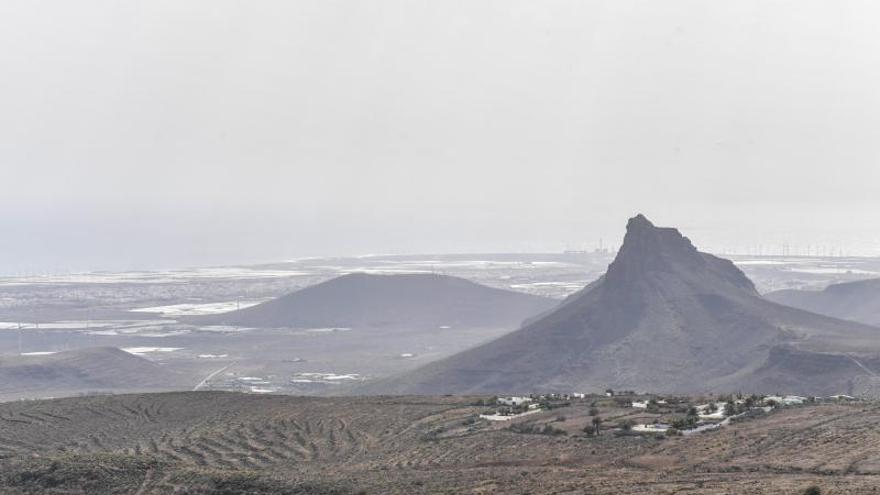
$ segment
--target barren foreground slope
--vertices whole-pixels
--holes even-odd
[[[787,408],[711,432],[660,439],[649,436],[618,436],[610,430],[623,420],[645,421],[647,413],[604,398],[590,398],[508,422],[490,422],[474,416],[486,410],[475,397],[320,398],[257,396],[215,392],[192,392],[62,399],[0,404],[0,493],[256,493],[556,493],[579,494],[692,493],[798,493],[815,484],[825,493],[873,493],[880,480],[880,409],[875,403],[829,404]],[[603,416],[606,430],[598,436],[587,436],[581,429],[591,422],[590,412]],[[536,426],[551,425],[555,435],[515,432],[508,427],[517,423]]]

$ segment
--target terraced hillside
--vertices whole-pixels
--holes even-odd
[[[395,450],[406,433],[437,421],[442,422],[446,408],[437,403],[362,401],[340,401],[303,398],[244,396],[220,393],[175,394],[114,396],[75,399],[75,407],[66,408],[53,401],[6,404],[0,413],[0,420],[7,426],[0,437],[0,455],[21,454],[41,454],[47,452],[82,453],[113,452],[135,455],[147,454],[171,461],[199,466],[227,468],[264,468],[282,464],[356,459],[379,448]],[[345,414],[337,410],[345,406]]]
[[[652,436],[616,435],[610,430],[627,420],[646,421],[646,413],[599,397],[507,422],[490,422],[476,417],[487,408],[475,405],[477,398],[310,398],[198,392],[76,398],[0,404],[0,493],[12,493],[416,493],[799,493],[814,483],[826,493],[872,493],[880,478],[880,431],[873,427],[880,419],[880,406],[872,403],[831,404],[789,408],[707,433],[661,439]],[[599,436],[586,435],[581,429],[592,422],[590,414],[601,414],[607,431]],[[549,426],[556,435],[525,433]]]

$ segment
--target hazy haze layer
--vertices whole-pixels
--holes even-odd
[[[356,2],[352,1],[244,2],[214,0],[186,2],[2,2],[0,11],[0,117],[0,177],[5,185],[0,201],[0,272],[170,266],[370,252],[523,251],[592,247],[601,236],[610,244],[621,242],[620,219],[641,211],[663,224],[678,224],[708,251],[779,250],[782,243],[843,248],[847,253],[880,254],[880,185],[880,40],[875,33],[880,7],[869,1],[606,2],[578,1]]]

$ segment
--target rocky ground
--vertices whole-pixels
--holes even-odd
[[[698,399],[672,403],[650,411],[628,407],[628,401],[598,397],[556,402],[553,409],[505,422],[479,420],[489,397],[314,398],[200,392],[91,397],[0,404],[0,493],[257,493],[564,493],[568,494],[673,493],[799,493],[816,484],[823,493],[875,493],[880,479],[880,404],[862,402],[788,407],[730,424],[715,431],[684,436],[640,435],[620,431],[623,424],[672,420]],[[583,432],[595,416],[603,418],[599,435]]]

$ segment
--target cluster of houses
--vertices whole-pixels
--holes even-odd
[[[547,401],[567,401],[583,399],[587,398],[588,394],[582,393],[548,393],[546,394],[533,394],[529,395],[529,398],[536,402]]]
[[[694,406],[692,410],[696,413],[680,433],[687,434],[719,428],[727,424],[732,420],[758,410],[758,412],[770,412],[773,408],[802,405],[811,402],[827,402],[852,401],[859,400],[854,397],[846,395],[837,395],[826,397],[806,397],[794,395],[776,396],[776,395],[733,400],[729,402],[711,402]],[[631,431],[642,433],[665,433],[673,429],[680,429],[681,425],[673,425],[661,423],[639,424],[632,426]],[[639,409],[649,409],[667,404],[667,400],[659,399],[631,401],[631,407]]]
[[[825,397],[806,397],[794,395],[771,395],[732,399],[728,401],[714,401],[690,407],[686,422],[682,425],[680,419],[672,424],[656,423],[631,425],[630,431],[641,433],[664,433],[674,429],[686,434],[718,428],[727,424],[734,419],[748,414],[768,412],[775,408],[802,405],[806,403],[852,401],[859,400],[854,397],[846,395],[837,395]],[[504,396],[495,398],[496,410],[490,414],[481,414],[479,418],[491,421],[508,421],[552,408],[554,403],[588,399],[588,395],[583,393],[550,393],[548,394],[534,394],[527,396]],[[670,404],[666,399],[660,398],[632,400],[629,404],[634,409],[643,409],[650,413]],[[609,389],[605,395],[611,397],[618,397],[617,401],[621,401],[621,396],[636,395],[629,391],[616,394]]]
[[[540,412],[544,407],[551,408],[553,403],[566,402],[574,400],[581,400],[586,398],[588,394],[582,393],[549,393],[547,394],[534,394],[527,396],[505,396],[496,398],[496,405],[501,406],[492,414],[481,414],[480,418],[492,421],[508,421],[529,414]]]

